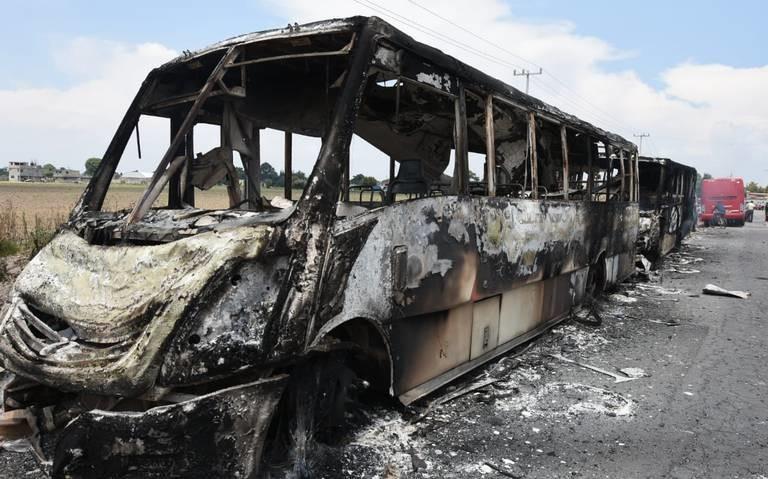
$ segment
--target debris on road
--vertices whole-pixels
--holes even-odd
[[[495,464],[485,461],[484,465],[492,469],[503,476],[512,478],[517,479],[524,477],[524,474],[516,473],[508,470],[507,468],[495,465]]]
[[[697,269],[681,267],[671,266],[664,271],[669,272],[683,274],[694,274],[701,273],[701,271]]]
[[[742,291],[731,290],[727,290],[713,284],[707,284],[703,289],[702,293],[709,295],[721,296],[732,297],[743,299],[747,299],[751,293]]]
[[[626,368],[623,368],[618,371],[631,378],[635,378],[635,379],[650,376],[643,369],[634,367],[630,367]]]
[[[639,378],[635,377],[628,377],[624,375],[620,375],[597,367],[584,363],[570,359],[558,354],[549,354],[550,357],[557,359],[564,362],[574,364],[587,369],[606,375],[613,378],[615,383],[620,383],[634,380]]]

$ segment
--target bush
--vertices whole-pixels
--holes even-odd
[[[10,256],[18,253],[19,249],[19,245],[15,242],[9,239],[0,239],[0,257]]]

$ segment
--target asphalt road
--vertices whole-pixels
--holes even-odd
[[[760,211],[753,222],[742,228],[700,229],[680,252],[668,258],[653,281],[627,284],[597,305],[603,323],[596,327],[569,321],[539,339],[517,357],[504,358],[419,403],[417,408],[475,381],[493,379],[493,383],[433,409],[426,417],[412,425],[409,421],[418,410],[405,411],[386,403],[370,410],[368,423],[351,432],[341,448],[319,450],[315,458],[317,477],[375,477],[391,479],[431,477],[604,478],[768,478],[768,254],[768,227]],[[0,477],[41,477],[29,455],[0,451]],[[633,367],[643,378],[617,383],[607,375],[553,358],[552,353],[613,372]],[[748,299],[707,296],[700,293],[707,283],[752,293]]]
[[[681,252],[665,261],[659,281],[626,286],[602,305],[604,324],[592,329],[572,323],[557,329],[526,355],[521,356],[511,381],[489,394],[498,398],[483,405],[483,397],[467,398],[445,414],[448,425],[426,435],[424,459],[432,459],[433,477],[446,476],[462,477],[461,470],[469,476],[504,477],[496,468],[516,477],[699,478],[768,478],[768,227],[761,212],[744,228],[700,229]],[[551,352],[611,371],[626,367],[640,368],[649,376],[617,384],[607,376],[545,356]],[[747,300],[700,294],[707,282],[732,290],[751,291]],[[514,390],[532,386],[537,393],[516,392],[524,399],[512,403],[513,414],[508,413],[504,397],[512,384]],[[591,388],[603,389],[607,408],[577,392]],[[631,403],[631,414],[622,409],[610,392]],[[457,449],[457,456],[435,455],[434,449]],[[568,337],[575,326],[576,341]]]

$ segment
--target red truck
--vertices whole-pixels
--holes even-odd
[[[703,180],[701,186],[701,208],[699,218],[704,224],[708,226],[713,217],[714,209],[718,202],[722,203],[726,211],[725,218],[729,225],[743,226],[745,222],[745,192],[743,178],[715,178]]]

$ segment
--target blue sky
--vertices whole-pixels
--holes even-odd
[[[96,2],[80,0],[28,0],[4,2],[4,16],[7,20],[0,31],[0,40],[5,47],[0,50],[0,88],[23,86],[63,86],[72,79],[51,69],[53,51],[58,43],[80,36],[133,43],[158,42],[176,50],[199,48],[220,39],[242,33],[280,26],[290,20],[275,12],[272,4],[258,1],[239,2],[166,1]],[[630,54],[627,58],[604,63],[606,70],[633,69],[647,82],[658,86],[660,72],[682,62],[723,63],[738,67],[764,65],[768,58],[765,21],[768,17],[768,3],[760,0],[728,1],[673,1],[647,0],[641,3],[607,1],[537,0],[510,0],[508,4],[517,19],[544,23],[564,21],[574,23],[576,34],[595,36]],[[350,8],[361,8],[350,0]]]
[[[735,174],[768,185],[768,60],[765,21],[768,16],[768,1],[670,1],[648,0],[643,2],[543,0],[253,0],[232,2],[170,1],[93,2],[81,0],[5,0],[3,7],[4,24],[0,36],[0,158],[46,161],[79,168],[84,158],[101,155],[146,71],[185,49],[193,50],[234,35],[323,18],[376,13],[360,4],[371,1],[485,52],[502,57],[507,55],[415,5],[423,4],[509,51],[541,64],[554,77],[533,77],[531,94],[631,140],[636,132],[652,133],[643,145],[645,154],[667,156],[715,175]],[[508,69],[419,32],[391,18],[384,17],[399,28],[521,89],[523,82]],[[388,162],[360,153],[366,174],[385,176]],[[120,169],[153,169],[152,154],[142,160],[127,157]],[[157,134],[158,155],[168,133]],[[311,169],[311,154],[300,168]],[[146,149],[153,147],[153,137],[146,136]],[[46,131],[48,141],[40,141],[40,132]]]
[[[530,1],[510,0],[509,4],[516,17],[522,17],[533,22],[569,21],[575,25],[577,33],[596,36],[631,54],[628,58],[603,65],[610,70],[633,68],[646,81],[658,86],[660,72],[677,64],[688,61],[699,63],[721,63],[739,67],[765,65],[768,60],[768,31],[765,24],[768,17],[768,3],[764,0],[716,1],[706,0],[645,0],[641,2],[611,1],[607,0],[595,1],[543,0]]]

